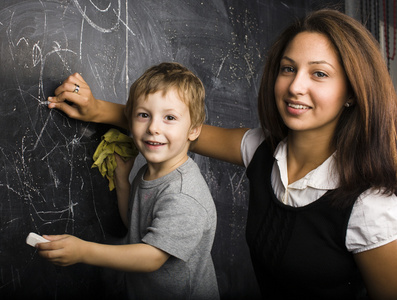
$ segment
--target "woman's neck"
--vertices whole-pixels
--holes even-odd
[[[306,174],[320,166],[335,150],[329,137],[321,136],[315,136],[302,133],[292,133],[288,135],[287,146],[287,158],[288,180],[290,184],[304,177]]]

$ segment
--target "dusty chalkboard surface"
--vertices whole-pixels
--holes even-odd
[[[124,296],[119,272],[83,265],[77,265],[64,268],[56,267],[39,257],[33,248],[25,244],[26,235],[31,231],[41,234],[72,234],[83,239],[105,243],[121,243],[126,232],[118,216],[115,193],[108,191],[106,182],[96,169],[91,169],[93,152],[109,126],[75,121],[41,104],[68,75],[79,71],[90,85],[96,97],[119,103],[125,103],[130,84],[147,68],[162,61],[177,61],[187,66],[204,81],[207,97],[207,123],[227,127],[257,127],[256,97],[267,48],[276,35],[293,19],[311,9],[332,1],[260,1],[220,0],[208,1],[186,0],[148,0],[144,1],[110,0],[91,0],[25,1],[1,0],[0,5],[0,252],[0,299],[38,298],[43,299],[120,298]],[[218,211],[218,226],[213,255],[222,299],[256,299],[259,294],[253,273],[244,236],[248,192],[244,169],[200,156],[194,155],[212,191]]]

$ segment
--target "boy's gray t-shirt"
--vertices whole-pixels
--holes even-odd
[[[208,187],[195,162],[190,157],[185,163],[170,173],[158,179],[150,181],[143,180],[143,175],[147,166],[142,167],[135,178],[132,187],[129,209],[129,230],[127,243],[147,243],[172,255],[159,270],[149,273],[127,273],[127,289],[132,299],[219,299],[218,287],[211,253],[216,227],[216,209]]]

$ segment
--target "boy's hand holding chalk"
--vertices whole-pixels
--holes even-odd
[[[26,239],[26,243],[31,246],[34,247],[35,247],[37,243],[39,243],[50,242],[50,241],[35,233],[31,232],[29,234]]]

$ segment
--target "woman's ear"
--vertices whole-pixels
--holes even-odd
[[[193,141],[197,139],[201,132],[202,126],[203,125],[198,125],[200,126],[193,127],[191,128],[188,136],[188,140],[192,142]]]
[[[353,106],[355,104],[355,100],[354,96],[350,96],[347,100],[344,106],[348,108],[349,107]]]

